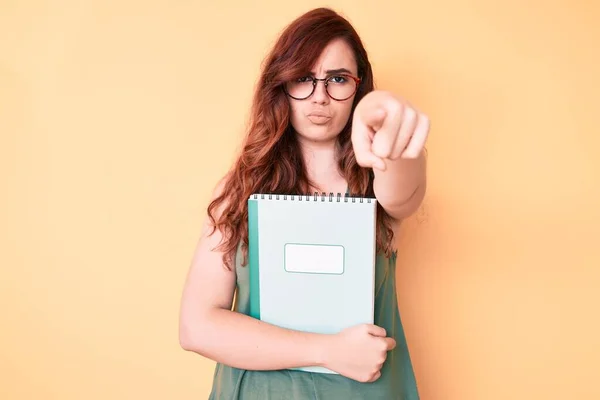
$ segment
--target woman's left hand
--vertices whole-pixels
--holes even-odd
[[[358,102],[354,113],[351,138],[357,162],[360,166],[386,170],[386,160],[396,160],[400,158],[412,159],[418,157],[423,149],[428,136],[430,127],[429,118],[406,102],[386,91],[374,91],[369,93]]]

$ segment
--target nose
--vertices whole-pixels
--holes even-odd
[[[329,101],[329,97],[327,93],[325,83],[326,85],[326,81],[321,80],[317,80],[315,89],[312,98],[313,103],[320,104],[327,104]]]

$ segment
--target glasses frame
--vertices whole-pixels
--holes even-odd
[[[324,82],[326,94],[332,99],[336,101],[344,101],[350,98],[355,95],[358,90],[359,86],[362,81],[361,79],[352,75],[343,73],[341,74],[337,74],[324,78],[309,77],[312,81],[312,89],[309,95],[300,98],[292,96],[287,89],[286,84],[283,85],[283,89],[286,95],[296,100],[305,100],[311,97],[314,93],[317,85],[319,81]],[[328,81],[333,78],[340,76],[354,80],[356,84],[354,92],[347,97],[342,99],[334,98],[328,91]]]

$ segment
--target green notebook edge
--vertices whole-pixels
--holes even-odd
[[[259,271],[258,242],[259,238],[258,233],[258,201],[250,199],[248,201],[248,226],[249,248],[248,247],[249,268],[250,311],[249,312],[250,316],[260,320]]]

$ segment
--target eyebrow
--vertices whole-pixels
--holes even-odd
[[[349,70],[345,68],[340,68],[338,69],[327,70],[326,72],[326,75],[343,74],[345,73],[346,74],[352,75],[353,73]],[[311,75],[315,75],[315,73],[311,71]]]

